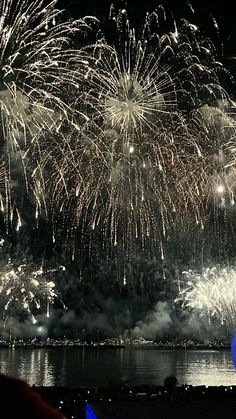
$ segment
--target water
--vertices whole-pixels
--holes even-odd
[[[78,349],[74,348],[42,349],[6,349],[0,348],[0,372],[25,379],[31,384],[48,386],[59,385],[72,387],[81,386],[99,386],[122,382],[120,381],[127,378],[131,385],[150,384],[162,385],[165,377],[174,374],[178,379],[178,384],[205,385],[213,386],[226,385],[236,385],[236,372],[232,365],[230,351],[222,350],[218,351],[210,350],[165,350],[128,348],[120,349]]]

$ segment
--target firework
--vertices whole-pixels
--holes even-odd
[[[207,315],[209,320],[214,319],[231,327],[235,327],[236,313],[236,270],[235,266],[216,266],[203,269],[201,272],[191,271],[183,272],[184,277],[183,286],[180,290],[179,297],[175,300],[182,303],[182,307],[188,308],[199,314],[200,316]]]
[[[150,242],[159,248],[163,257],[163,247],[175,230],[186,232],[194,223],[203,230],[208,219],[209,202],[216,210],[231,206],[234,201],[234,167],[232,161],[235,125],[229,114],[229,97],[221,85],[220,76],[224,69],[214,58],[215,49],[211,41],[203,37],[197,27],[184,20],[179,26],[172,18],[169,32],[163,35],[162,21],[166,24],[166,16],[163,9],[146,16],[142,29],[136,31],[131,27],[125,10],[120,10],[116,16],[111,10],[111,20],[116,37],[113,43],[99,25],[96,43],[78,51],[69,47],[68,35],[86,26],[85,20],[68,24],[59,21],[60,12],[55,8],[56,0],[44,8],[39,0],[33,8],[28,2],[17,2],[16,12],[12,13],[12,1],[2,2],[2,39],[1,43],[2,65],[2,90],[0,94],[3,141],[5,175],[4,180],[5,190],[1,191],[1,201],[10,221],[17,215],[14,226],[19,228],[21,220],[17,202],[22,202],[18,186],[26,180],[25,191],[34,203],[36,220],[42,213],[60,222],[55,226],[59,237],[61,231],[59,224],[73,235],[76,229],[83,241],[90,237],[90,247],[99,235],[104,246],[121,247],[128,255],[140,242],[143,249]],[[19,161],[23,163],[20,174]]]
[[[15,313],[26,313],[33,323],[36,323],[37,321],[33,313],[36,310],[40,310],[42,305],[46,304],[46,314],[48,318],[50,314],[50,306],[58,297],[55,287],[55,283],[50,279],[54,272],[65,268],[61,267],[57,269],[48,269],[44,268],[43,263],[38,267],[31,262],[27,263],[26,259],[22,263],[9,259],[0,272],[0,298],[4,306],[3,316],[6,323],[9,316]]]
[[[1,151],[5,164],[7,175],[4,180],[6,186],[1,198],[6,215],[6,224],[13,217],[6,212],[15,212],[10,203],[16,202],[14,186],[17,182],[21,183],[21,195],[29,192],[29,184],[32,174],[27,166],[27,154],[29,146],[33,143],[37,143],[38,151],[38,158],[40,151],[40,138],[48,136],[54,132],[59,132],[64,122],[68,125],[77,112],[82,120],[86,120],[87,116],[73,108],[73,98],[87,70],[86,54],[82,51],[72,47],[72,35],[87,28],[86,19],[68,22],[62,21],[61,12],[56,8],[57,0],[52,1],[45,5],[43,1],[37,0],[33,3],[29,0],[21,1],[5,0],[0,2],[0,56],[1,60],[0,73],[0,112],[1,116],[0,129],[0,137]],[[9,199],[9,193],[13,195]]]
[[[227,154],[229,139],[223,131],[229,128],[221,122],[221,136],[213,136],[209,145],[209,133],[216,118],[230,122],[226,110],[219,107],[223,100],[227,102],[228,98],[219,81],[221,64],[214,62],[212,44],[202,39],[196,27],[186,22],[179,28],[173,22],[173,32],[159,37],[156,31],[160,30],[157,14],[147,15],[143,28],[137,33],[130,27],[126,12],[122,10],[112,19],[117,36],[112,47],[103,32],[98,38],[97,43],[86,50],[91,59],[82,90],[78,96],[77,107],[87,114],[89,120],[80,130],[75,129],[62,139],[54,137],[49,146],[41,147],[41,170],[37,175],[37,181],[53,198],[53,211],[55,218],[64,216],[64,223],[67,227],[71,224],[72,231],[79,227],[83,233],[90,233],[92,247],[97,234],[103,235],[103,243],[109,243],[113,248],[119,246],[129,253],[138,241],[144,247],[150,240],[163,252],[163,243],[169,239],[175,226],[186,231],[192,221],[203,229],[206,221],[206,194],[210,195],[209,186],[215,177],[216,192],[223,174],[223,162],[221,172],[214,169],[216,149]],[[215,116],[211,118],[206,117],[207,110]],[[231,138],[235,129],[231,122]],[[45,180],[43,172],[48,174]],[[200,56],[204,57],[202,65]]]
[[[96,44],[88,49],[95,59],[96,66],[90,65],[86,78],[89,89],[84,98],[87,106],[87,112],[92,114],[95,121],[104,129],[113,129],[123,137],[123,147],[133,152],[135,140],[139,141],[141,136],[151,130],[155,131],[157,126],[163,119],[166,113],[169,117],[176,108],[176,97],[175,84],[168,65],[161,65],[160,42],[154,48],[151,36],[146,29],[150,22],[147,16],[140,36],[130,26],[126,10],[121,10],[113,20],[115,24],[114,30],[117,35],[117,40],[112,47],[107,40],[105,34],[100,36]]]
[[[77,86],[81,76],[79,68],[86,67],[86,61],[82,58],[84,53],[70,47],[70,34],[80,30],[86,26],[85,21],[63,22],[60,19],[61,12],[55,8],[57,1],[53,0],[47,5],[43,5],[42,1],[38,0],[33,4],[29,1],[24,2],[8,0],[0,3],[0,27],[1,41],[0,46],[1,66],[0,81],[1,85],[0,98],[1,119],[2,123],[2,133],[9,149],[18,150],[22,144],[27,143],[27,133],[31,142],[35,136],[41,136],[43,130],[59,129],[61,119],[67,118],[70,106],[65,95],[66,90]],[[74,72],[75,63],[77,67],[77,73]]]
[[[198,170],[198,177],[199,193],[203,201],[210,203],[216,208],[230,206],[234,206],[235,182],[235,165],[232,156],[232,151],[235,141],[235,128],[234,115],[229,111],[231,102],[227,102],[219,105],[218,109],[206,105],[201,107],[193,113],[192,118],[190,132],[191,136],[195,142],[201,161],[201,170]]]

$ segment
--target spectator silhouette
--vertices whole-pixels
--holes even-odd
[[[60,412],[55,409],[45,402],[37,392],[28,385],[25,381],[0,374],[0,417],[4,417],[4,419],[14,419],[18,418],[31,419],[63,419],[64,417]]]
[[[167,392],[168,397],[170,400],[174,400],[176,397],[176,388],[178,381],[176,377],[174,376],[169,376],[165,378],[164,383],[164,387]]]

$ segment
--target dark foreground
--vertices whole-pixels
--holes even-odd
[[[183,386],[169,389],[164,386],[154,386],[130,387],[123,384],[119,386],[113,385],[109,388],[83,387],[76,388],[54,387],[35,387],[35,390],[39,392],[44,400],[64,413],[68,419],[79,419],[86,418],[86,405],[88,410],[91,409],[98,419],[152,419],[156,418],[161,419],[191,418],[196,419],[206,418],[213,419],[222,418],[220,419],[236,418],[236,386],[224,387],[226,386],[213,387],[197,386],[199,387]]]

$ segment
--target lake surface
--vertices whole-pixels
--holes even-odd
[[[236,385],[236,372],[232,366],[230,350],[158,350],[151,348],[125,348],[115,349],[111,348],[101,349],[64,348],[36,349],[7,349],[0,348],[0,372],[28,380],[28,384],[40,386],[52,386],[56,385],[73,387],[80,386],[106,386],[112,383],[118,383],[125,379],[132,385],[150,384],[163,385],[164,378],[169,375],[176,375],[179,384],[219,386]]]

